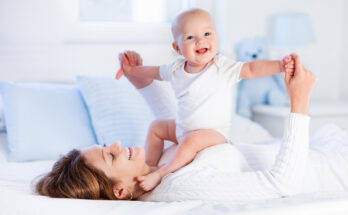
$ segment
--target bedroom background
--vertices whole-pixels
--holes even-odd
[[[33,179],[50,170],[56,159],[74,148],[80,148],[94,144],[112,143],[117,139],[125,145],[129,143],[139,145],[145,141],[136,138],[145,138],[147,129],[154,116],[139,93],[124,78],[116,82],[113,77],[118,69],[117,53],[127,49],[139,51],[144,59],[144,64],[164,64],[177,57],[171,47],[172,40],[169,25],[164,23],[117,23],[88,21],[88,16],[82,15],[81,3],[111,4],[115,2],[128,3],[141,13],[134,13],[136,19],[142,19],[150,14],[157,19],[167,18],[177,13],[180,7],[200,7],[211,12],[215,18],[220,37],[221,52],[235,59],[235,45],[244,39],[267,35],[269,17],[276,14],[293,13],[303,13],[310,17],[316,41],[308,46],[299,47],[294,50],[302,56],[305,65],[313,71],[319,79],[311,101],[322,101],[329,104],[340,101],[348,103],[348,52],[348,2],[344,0],[309,0],[305,1],[265,0],[176,0],[0,0],[0,91],[1,95],[0,100],[0,214],[12,215],[25,214],[128,214],[246,214],[315,214],[348,214],[348,203],[347,193],[329,192],[310,193],[266,202],[245,204],[209,204],[203,201],[165,202],[118,201],[94,201],[78,199],[59,199],[40,196],[33,192]],[[236,115],[232,127],[234,141],[249,144],[258,147],[268,147],[278,140],[259,124]],[[336,181],[346,189],[346,175],[337,174],[337,169],[332,167],[329,156],[317,150],[313,155],[321,163],[314,168],[322,175],[327,177],[325,182]],[[347,132],[335,125],[330,124],[316,131],[310,140],[341,144],[347,144]],[[348,106],[335,106],[331,111],[343,113],[345,117],[337,116],[342,121],[348,125]],[[130,17],[127,10],[113,10],[106,7],[109,12],[119,18]],[[162,95],[152,99],[168,102],[168,93],[172,89],[167,88]],[[171,3],[169,15],[160,10],[164,2]],[[279,57],[279,51],[270,46],[271,58]],[[268,152],[263,159],[272,162],[272,150],[265,148]],[[163,116],[171,111],[165,110],[155,114]],[[344,169],[346,160],[342,159],[340,168]],[[278,126],[268,116],[267,121],[271,124]],[[322,190],[330,190],[331,186],[321,186]],[[153,9],[147,14],[142,12],[149,7]],[[288,112],[279,111],[279,115],[287,116]],[[316,116],[312,114],[311,125],[315,122]],[[342,154],[346,152],[340,148],[334,148]],[[13,84],[6,81],[23,82],[31,82]],[[257,166],[259,157],[253,161]],[[3,118],[6,114],[6,128]],[[87,76],[91,74],[101,77]]]
[[[117,55],[120,51],[127,49],[136,50],[143,55],[145,64],[161,64],[169,62],[177,55],[171,50],[171,37],[168,24],[158,23],[143,23],[134,25],[86,22],[79,15],[81,0],[33,0],[29,1],[21,0],[0,0],[0,79],[14,81],[44,81],[59,82],[69,80],[74,81],[78,70],[88,74],[114,74],[118,66]],[[302,57],[306,66],[317,75],[319,81],[313,93],[313,100],[334,101],[348,101],[348,67],[347,63],[348,59],[348,41],[344,39],[348,37],[348,3],[343,0],[309,0],[304,2],[299,0],[289,1],[265,0],[261,1],[251,0],[240,1],[232,0],[198,0],[194,1],[182,1],[183,5],[201,7],[208,10],[214,15],[221,38],[221,51],[231,57],[235,57],[234,48],[235,44],[246,38],[267,35],[269,17],[275,14],[294,12],[306,13],[310,16],[315,34],[315,42],[311,45],[295,49]],[[152,3],[165,2],[160,0],[145,1],[132,0],[142,8],[146,4],[156,8]],[[270,47],[271,57],[276,57],[275,50]]]

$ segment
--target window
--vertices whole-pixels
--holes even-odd
[[[73,17],[75,21],[71,31],[69,37],[66,41],[68,43],[104,43],[127,42],[171,42],[172,38],[170,30],[170,23],[175,16],[181,11],[193,7],[197,5],[196,0],[78,0],[78,4],[75,5],[76,16]]]

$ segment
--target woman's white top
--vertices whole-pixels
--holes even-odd
[[[151,192],[144,194],[140,199],[146,201],[172,201],[201,200],[211,202],[220,202],[237,203],[250,202],[278,198],[291,195],[298,193],[301,188],[305,168],[307,159],[309,139],[309,124],[310,118],[306,115],[291,113],[288,119],[287,126],[278,155],[270,169],[260,170],[254,170],[250,168],[243,155],[234,145],[228,144],[222,144],[210,147],[200,152],[196,157],[193,162],[177,171],[168,175],[162,179],[161,183]]]

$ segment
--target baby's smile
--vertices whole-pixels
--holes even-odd
[[[202,55],[206,53],[207,51],[208,53],[208,48],[199,48],[201,49],[197,49],[196,52],[198,54],[202,54]]]

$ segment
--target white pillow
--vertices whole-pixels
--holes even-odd
[[[274,138],[267,130],[257,123],[250,120],[239,115],[235,114],[234,114],[231,121],[231,138],[232,142],[254,143],[266,143],[271,142]]]
[[[143,98],[129,82],[126,78],[115,80],[114,75],[108,76],[77,76],[77,84],[87,105],[96,136],[100,145],[109,145],[117,141],[121,142],[123,146],[133,146],[137,145],[144,146],[150,123],[154,120],[154,116]]]

